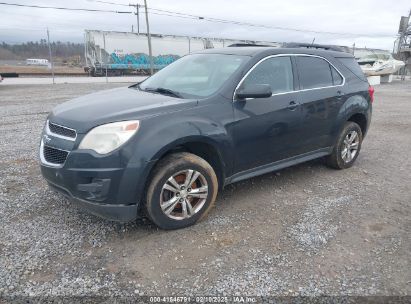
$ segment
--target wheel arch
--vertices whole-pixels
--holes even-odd
[[[337,137],[340,133],[344,126],[347,121],[351,121],[359,124],[364,138],[367,131],[370,123],[371,115],[371,105],[361,93],[357,93],[350,96],[341,107],[337,116],[335,122],[332,134],[333,134],[333,138]],[[333,140],[333,146],[335,143]]]
[[[180,139],[168,144],[160,150],[153,156],[154,164],[151,169],[146,182],[145,189],[147,188],[151,178],[151,175],[160,161],[169,155],[180,152],[186,152],[191,153],[206,160],[211,165],[217,176],[219,188],[223,188],[226,174],[226,165],[222,153],[218,147],[218,144],[208,137],[195,136],[191,136],[186,138]]]
[[[367,131],[367,126],[368,126],[367,122],[367,118],[365,114],[361,113],[355,113],[348,118],[347,121],[349,121],[357,123],[360,127],[363,135],[365,135]]]

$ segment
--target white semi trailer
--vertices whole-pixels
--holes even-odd
[[[148,47],[147,35],[140,33],[89,30],[85,30],[85,53],[86,65],[85,70],[94,76],[113,75],[120,75],[133,73],[146,74],[150,69],[150,61]],[[280,47],[280,43],[272,42],[241,40],[208,38],[152,34],[151,37],[154,70],[158,70],[189,53],[204,49],[213,48],[220,48],[235,44],[256,44]]]

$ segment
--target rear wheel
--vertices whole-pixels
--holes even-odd
[[[147,192],[146,203],[146,207],[149,218],[159,227],[165,229],[177,229],[186,227],[194,224],[207,214],[215,201],[218,189],[218,184],[216,175],[212,167],[203,159],[195,155],[183,152],[171,155],[160,161],[153,174]]]
[[[334,147],[332,154],[328,156],[327,160],[327,164],[331,167],[337,169],[343,169],[351,167],[354,163],[358,156],[360,151],[363,137],[362,132],[360,127],[357,123],[348,121],[345,125],[339,136],[336,144]]]

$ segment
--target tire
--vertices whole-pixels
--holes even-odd
[[[338,137],[337,141],[333,149],[332,154],[329,155],[326,160],[328,166],[337,169],[344,169],[349,168],[353,165],[359,154],[361,147],[363,136],[360,126],[356,122],[347,121],[344,126]],[[350,150],[346,149],[348,143],[349,145],[350,140],[353,140],[352,144],[350,144]],[[356,143],[357,150],[354,149]],[[355,154],[352,152],[356,151]],[[347,151],[347,153],[343,152]],[[356,136],[353,135],[356,134]]]
[[[166,157],[160,161],[154,170],[147,190],[146,201],[146,208],[148,217],[159,227],[166,230],[185,228],[194,224],[203,218],[210,210],[214,204],[218,190],[218,183],[216,175],[210,164],[203,159],[191,153],[181,152]],[[191,176],[191,183],[186,181]]]

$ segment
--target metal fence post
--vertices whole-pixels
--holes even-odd
[[[148,11],[147,4],[147,0],[144,0],[145,8],[145,13],[147,30],[148,40],[149,53],[150,61],[150,75],[153,75],[154,72],[153,65],[152,49],[151,42],[151,36],[149,28]]]
[[[54,85],[55,83],[54,66],[53,61],[51,48],[50,41],[49,33],[49,29],[47,28],[48,47],[49,51],[49,56],[51,68],[53,83]]]

